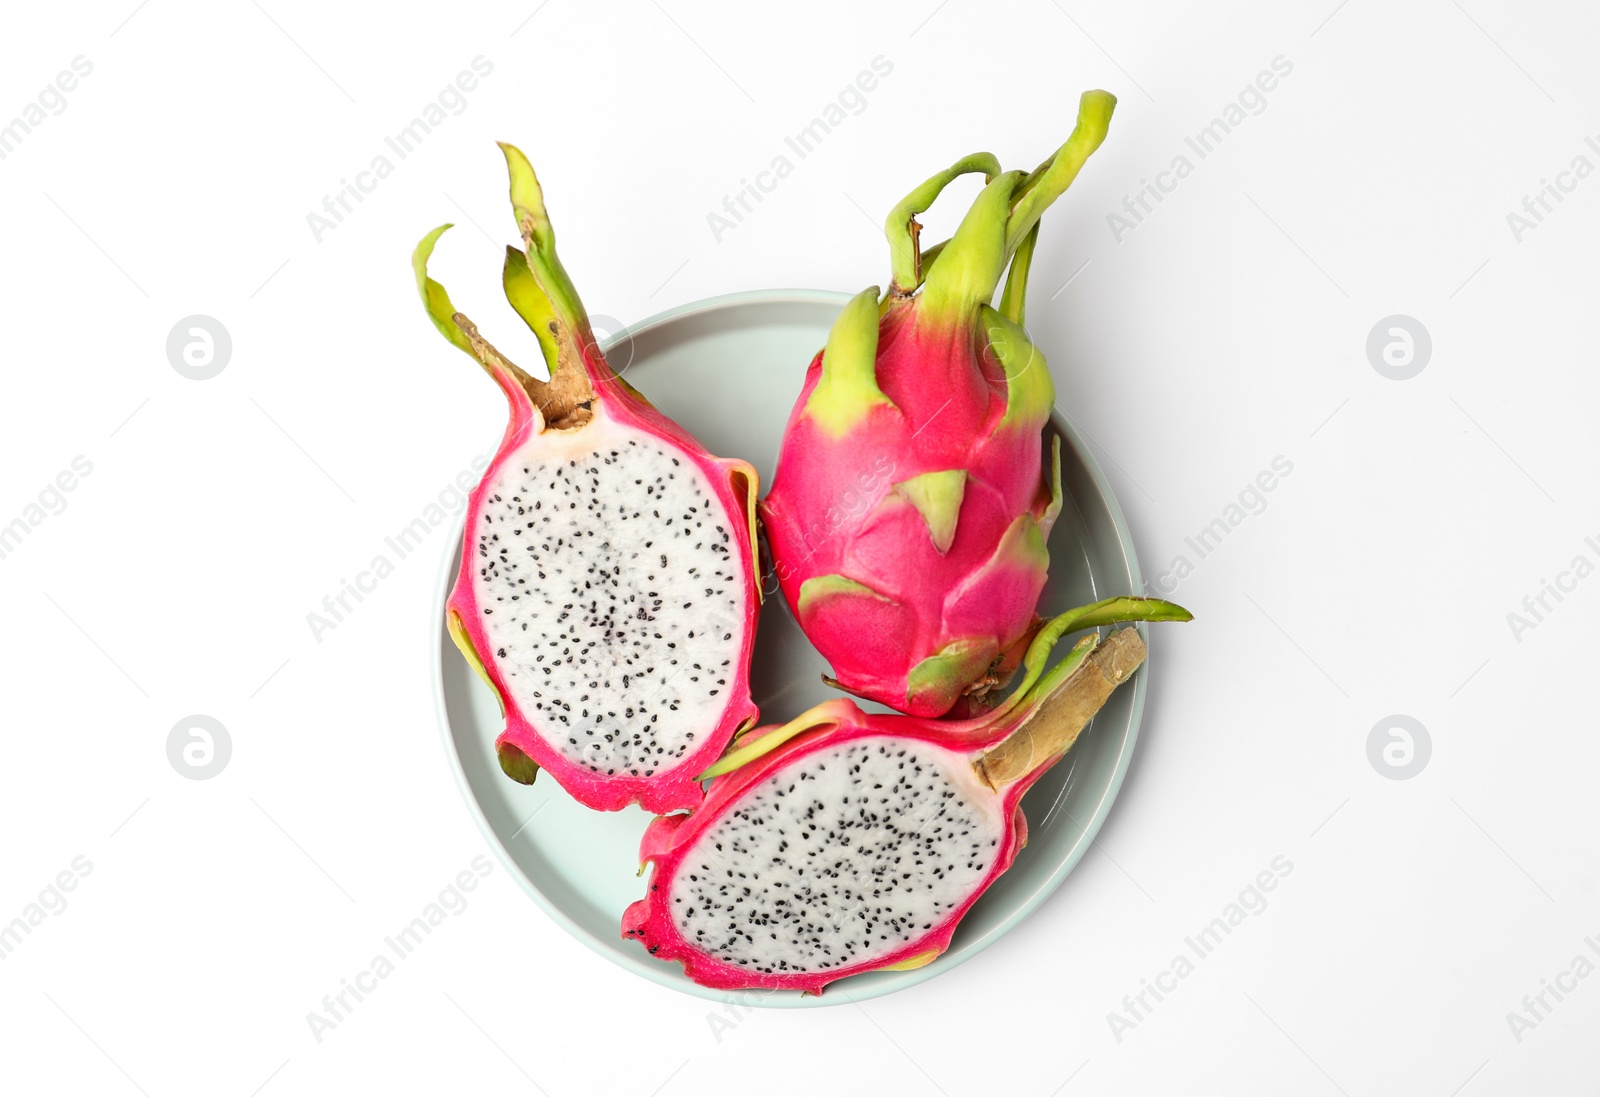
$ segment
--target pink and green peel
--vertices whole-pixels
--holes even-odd
[[[1045,667],[1060,636],[1111,619],[1188,620],[1183,608],[1150,599],[1114,599],[1073,611],[1048,623],[1027,650],[1025,678],[1006,701],[979,717],[963,720],[868,714],[843,697],[817,706],[786,724],[753,730],[705,774],[712,782],[705,802],[696,812],[654,819],[641,841],[640,860],[652,869],[646,897],[627,908],[622,936],[639,941],[658,959],[679,962],[693,981],[721,989],[760,988],[819,994],[834,980],[869,971],[920,967],[947,950],[961,918],[1012,862],[1028,836],[1020,798],[1069,748],[1102,702],[1142,661],[1145,647],[1135,631],[1127,628],[1102,644],[1097,632],[1082,637],[1055,667]],[[916,844],[928,822],[905,842],[882,846],[882,827],[905,823],[895,812],[881,824],[834,835],[831,811],[846,820],[879,809],[881,782],[850,793],[843,805],[827,802],[827,766],[859,765],[876,751],[916,762],[938,774],[916,797],[921,803],[955,796],[972,819],[987,820],[989,840],[959,885],[936,862],[928,869]],[[862,931],[861,905],[896,902],[898,894],[939,890],[940,910],[918,929],[903,933],[907,919],[880,915],[900,931],[894,940]],[[810,806],[799,820],[820,820],[835,845],[818,858],[808,836],[772,810],[785,798]],[[854,875],[886,885],[841,906],[838,881],[852,876],[838,860],[875,856]],[[749,819],[788,836],[772,858],[759,845],[766,836],[730,830],[727,821]],[[708,891],[720,908],[713,922],[696,921],[694,904],[706,902]],[[807,963],[796,959],[791,935],[810,945]],[[805,921],[803,932],[788,924],[792,915]],[[951,825],[942,812],[934,826]]]
[[[1075,131],[1062,147],[1033,172],[1001,172],[993,155],[975,153],[930,178],[898,205],[887,221],[893,279],[887,294],[872,286],[848,303],[809,370],[785,431],[774,479],[761,511],[780,587],[803,630],[832,665],[837,686],[913,715],[933,717],[1003,684],[1006,661],[1029,636],[1048,569],[1046,542],[1061,505],[1059,449],[1041,444],[1055,396],[1048,365],[1022,326],[1027,279],[1040,217],[1103,140],[1115,100],[1104,91],[1084,94]],[[950,241],[920,251],[916,218],[952,180],[967,173],[983,173],[987,183]],[[843,515],[837,499],[858,469],[888,467],[879,496]],[[1009,266],[1009,275],[997,308],[989,304]]]
[[[506,719],[496,745],[503,770],[517,782],[531,783],[542,768],[579,801],[601,810],[616,810],[636,802],[651,811],[673,811],[698,805],[703,795],[697,777],[737,732],[753,725],[758,713],[749,696],[748,674],[759,596],[754,552],[756,473],[746,462],[713,457],[683,428],[660,412],[613,371],[595,342],[586,312],[556,254],[554,237],[533,170],[518,149],[501,145],[510,172],[513,209],[527,251],[508,246],[502,277],[507,299],[536,336],[551,379],[544,381],[521,369],[480,336],[470,319],[456,310],[443,286],[427,275],[427,262],[447,224],[426,235],[412,257],[417,284],[430,319],[447,340],[477,360],[508,399],[509,417],[498,451],[468,501],[462,564],[447,604],[447,626],[464,657],[496,694]],[[596,453],[596,448],[640,442],[660,447],[697,472],[712,496],[709,511],[727,531],[727,567],[738,571],[731,582],[736,607],[715,625],[736,637],[717,716],[690,736],[697,745],[652,773],[604,772],[557,748],[566,730],[551,723],[555,705],[542,715],[529,708],[527,682],[533,665],[513,666],[489,632],[488,617],[495,611],[480,579],[484,562],[482,530],[491,527],[504,500],[490,498],[492,485],[524,464],[532,477]]]

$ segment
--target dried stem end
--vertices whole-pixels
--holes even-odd
[[[451,317],[465,337],[472,352],[489,372],[503,371],[519,383],[542,416],[544,429],[569,430],[583,426],[592,418],[594,391],[581,364],[566,365],[566,350],[550,381],[542,381],[516,366],[482,336],[473,322],[461,312]]]
[[[1081,732],[1118,686],[1124,683],[1145,658],[1147,648],[1135,628],[1124,628],[1112,634],[1061,684],[1033,708],[1020,726],[999,744],[983,754],[974,765],[981,779],[996,790],[1043,768],[1070,749]]]

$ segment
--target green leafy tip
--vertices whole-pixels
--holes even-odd
[[[751,741],[728,752],[698,777],[697,781],[706,781],[730,772],[770,752],[796,736],[808,731],[835,725],[838,721],[834,708],[837,702],[829,701],[815,706],[784,725],[768,731]]]
[[[1099,89],[1082,93],[1075,128],[1065,143],[1028,176],[1017,189],[1011,213],[1006,223],[1005,250],[1007,255],[1014,253],[1048,207],[1070,186],[1086,161],[1105,139],[1117,100],[1111,93]]]
[[[1194,618],[1184,607],[1163,599],[1120,596],[1105,599],[1069,610],[1050,620],[1038,633],[1024,656],[1025,678],[996,711],[996,715],[1008,712],[1020,703],[1044,696],[1072,670],[1059,665],[1045,677],[1045,670],[1052,650],[1061,637],[1073,631],[1124,622],[1187,622]]]
[[[555,314],[549,299],[539,286],[529,266],[526,255],[515,247],[508,245],[502,273],[503,289],[508,301],[536,337],[551,377],[555,375],[559,360],[559,349],[555,335]]]
[[[1046,208],[1065,191],[1106,136],[1116,100],[1110,93],[1096,90],[1083,93],[1074,130],[1065,143],[1031,173],[1009,172],[993,177],[969,211],[952,239],[922,255],[924,307],[947,322],[969,314],[974,305],[990,301],[1008,263],[1013,263],[1013,274],[1002,301],[1001,312],[1020,324],[1027,278],[1032,256],[1031,236]]]
[[[443,286],[428,275],[427,266],[435,246],[442,235],[453,226],[446,223],[429,232],[417,245],[413,253],[412,264],[418,290],[428,315],[433,324],[448,341],[476,360],[478,357],[467,337],[453,319],[457,312]]]
[[[530,162],[519,148],[501,141],[499,145],[507,164],[513,213],[526,247],[528,264],[540,288],[548,298],[555,314],[568,335],[581,346],[594,344],[589,321],[580,297],[557,255],[555,236],[545,205],[541,186]]]
[[[924,257],[920,252],[918,236],[920,227],[915,220],[916,216],[930,208],[944,188],[961,175],[977,172],[984,173],[986,184],[1002,171],[997,160],[991,153],[973,153],[931,177],[906,196],[892,211],[885,224],[885,232],[891,246],[892,293],[909,296],[921,283]],[[931,263],[933,257],[931,253],[925,258]]]

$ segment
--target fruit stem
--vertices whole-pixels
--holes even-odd
[[[974,764],[979,776],[994,790],[1038,773],[1072,747],[1081,732],[1117,687],[1126,682],[1145,658],[1147,648],[1135,628],[1124,628],[1112,634],[1103,644],[1094,645],[1092,636],[1074,648],[1074,655],[1092,646],[1088,654],[1072,663],[1066,676],[1054,671],[1044,680],[1050,690],[1035,702],[1021,724],[999,744],[985,752]]]
[[[1083,629],[1134,621],[1158,622],[1162,621],[1183,622],[1192,620],[1192,614],[1183,607],[1166,600],[1119,595],[1069,610],[1051,619],[1036,636],[1024,657],[1025,678],[1005,704],[1007,708],[1024,699],[1030,691],[1041,692],[1048,687],[1040,681],[1051,651],[1060,638],[1067,633]]]
[[[986,183],[991,182],[1001,169],[997,159],[990,153],[973,153],[931,177],[906,196],[889,215],[885,224],[885,232],[890,244],[892,277],[890,293],[896,296],[910,296],[921,284],[924,258],[919,247],[920,225],[915,218],[930,207],[945,187],[961,175],[976,172],[984,173]]]

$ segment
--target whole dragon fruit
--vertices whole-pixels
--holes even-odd
[[[754,556],[756,473],[746,462],[715,457],[614,373],[598,348],[584,307],[559,260],[538,180],[521,151],[504,144],[514,211],[527,251],[508,247],[502,278],[508,300],[538,338],[551,378],[545,382],[520,369],[482,338],[425,268],[445,224],[421,240],[412,262],[428,314],[444,337],[482,364],[508,397],[511,417],[498,450],[468,502],[461,570],[448,601],[447,624],[456,644],[501,701],[506,723],[496,745],[502,768],[515,780],[529,784],[542,766],[575,798],[593,808],[612,811],[636,802],[656,813],[692,807],[703,799],[697,777],[757,715],[747,683],[759,597]]]
[[[1051,451],[1049,475],[1043,475],[1042,434],[1055,398],[1048,366],[1021,326],[1028,271],[1041,213],[1068,186],[1104,137],[1116,99],[1106,92],[1083,94],[1076,127],[1066,143],[1032,173],[1004,172],[988,153],[968,156],[909,194],[887,220],[894,280],[884,296],[873,286],[847,304],[810,368],[788,424],[762,514],[779,584],[803,631],[833,667],[835,686],[913,715],[933,717],[1004,683],[1031,633],[1048,566],[1046,539],[1062,504],[1058,447]],[[955,177],[981,171],[988,181],[950,241],[921,252],[916,218]],[[997,309],[989,303],[1009,262],[1011,270]]]
[[[639,940],[658,959],[681,962],[690,979],[710,987],[789,989],[820,995],[826,983],[865,971],[922,967],[948,948],[957,924],[983,892],[1007,869],[1026,840],[1026,821],[1018,804],[1024,792],[1068,750],[1095,712],[1142,661],[1146,649],[1137,631],[1123,628],[1101,645],[1097,632],[1085,636],[1057,666],[1043,673],[1052,646],[1067,630],[1130,618],[1187,620],[1186,610],[1157,600],[1117,599],[1069,613],[1047,625],[1028,648],[1026,678],[1008,700],[982,717],[964,721],[868,714],[845,698],[818,705],[790,723],[751,732],[707,774],[715,778],[701,809],[654,820],[642,839],[640,860],[654,864],[647,896],[626,909],[622,936]]]

